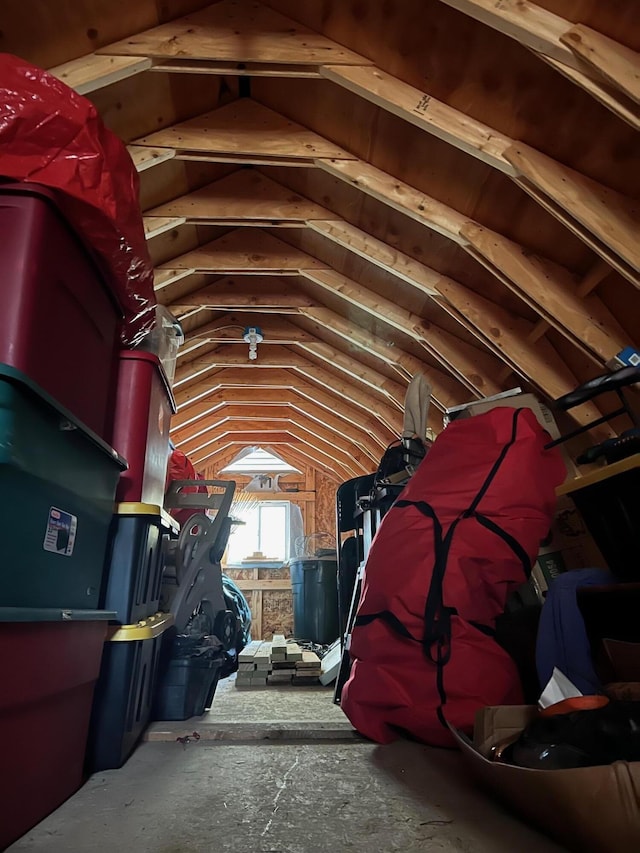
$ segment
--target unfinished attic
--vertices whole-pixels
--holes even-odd
[[[0,497],[5,535],[0,548],[0,769],[0,850],[58,853],[253,851],[420,851],[638,853],[640,847],[640,132],[640,7],[637,0],[135,0],[3,0],[0,9],[0,257]]]

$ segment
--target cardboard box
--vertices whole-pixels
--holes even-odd
[[[612,765],[563,770],[536,770],[492,762],[487,758],[492,745],[521,732],[537,713],[535,706],[502,706],[485,708],[477,713],[473,742],[460,732],[452,731],[467,763],[478,781],[508,803],[524,817],[546,831],[570,849],[582,853],[638,853],[640,849],[640,762],[617,762]]]
[[[606,569],[607,565],[601,553],[576,506],[567,495],[559,496],[554,520],[549,537],[539,551],[535,567],[539,569],[549,585],[558,574],[565,571],[587,568],[599,568]]]

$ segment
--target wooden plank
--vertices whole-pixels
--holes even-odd
[[[622,93],[620,87],[616,89],[606,84],[597,69],[592,69],[578,50],[573,50],[567,35],[572,31],[571,22],[528,0],[440,0],[448,5],[459,10],[510,37],[532,50],[540,59],[546,62],[613,112],[636,128],[640,127],[640,117]],[[622,47],[613,41],[615,48]]]
[[[226,345],[218,346],[213,352],[190,363],[193,367],[224,366],[232,365],[249,369],[265,369],[271,367],[281,367],[294,368],[303,372],[312,370],[317,366],[299,353],[300,349],[323,356],[333,367],[386,396],[402,409],[406,389],[406,385],[394,381],[366,366],[356,362],[350,357],[330,347],[317,343],[312,345],[302,344],[294,350],[287,347],[274,345],[259,353],[257,361],[249,362],[246,346]]]
[[[183,310],[195,305],[214,310],[231,309],[235,311],[255,311],[261,309],[268,309],[275,311],[295,313],[301,308],[314,305],[315,301],[299,291],[297,287],[283,284],[277,291],[241,290],[232,290],[214,285],[179,298],[176,302],[168,305],[173,314],[178,314]]]
[[[184,221],[199,223],[213,221],[223,224],[227,221],[239,220],[249,225],[261,220],[270,227],[282,220],[297,222],[302,225],[310,220],[330,218],[331,214],[328,210],[295,193],[278,183],[254,170],[241,169],[192,193],[186,195],[148,211],[146,215],[160,217],[184,217]]]
[[[230,422],[210,428],[200,441],[181,449],[194,460],[201,460],[204,453],[226,436],[232,436],[233,441],[241,441],[246,444],[256,444],[262,446],[267,441],[273,444],[291,443],[308,446],[329,464],[338,464],[346,470],[353,471],[355,476],[368,473],[371,469],[370,461],[364,463],[357,458],[357,454],[349,452],[349,447],[345,450],[339,449],[336,444],[327,438],[322,438],[298,427],[294,423],[266,422],[260,426],[259,431],[251,431],[256,429],[255,424],[238,421],[234,423]]]
[[[282,491],[274,493],[265,492],[260,494],[259,499],[269,501],[290,501],[296,503],[316,500],[316,493],[304,490],[293,490],[283,489]],[[283,586],[283,589],[290,589],[290,582],[288,586]],[[242,495],[243,489],[235,494]],[[281,583],[286,584],[287,580],[282,580]],[[247,494],[255,495],[254,491]]]
[[[291,591],[291,584],[290,580],[284,579],[261,579],[257,580],[251,579],[234,579],[234,582],[242,592],[251,592],[259,590],[284,591]],[[261,502],[263,498],[261,494],[260,498]]]
[[[315,418],[302,408],[284,404],[280,406],[272,405],[263,405],[257,400],[250,406],[224,403],[204,411],[196,423],[181,430],[171,430],[173,444],[188,454],[187,442],[198,440],[210,428],[230,419],[249,421],[253,420],[265,423],[274,420],[290,422],[320,436],[330,436],[339,448],[349,452],[355,447],[355,454],[362,454],[360,461],[364,461],[364,457],[377,464],[380,457],[380,448],[372,443],[365,434],[326,413]],[[302,499],[299,491],[294,493],[297,501],[316,499],[306,491]]]
[[[282,64],[315,65],[325,62],[365,65],[370,61],[289,18],[253,0],[223,0],[199,11],[130,37],[100,50],[99,53],[199,60],[226,60],[236,62],[261,62]]]
[[[391,175],[362,160],[317,159],[316,164],[320,169],[414,220],[463,247],[466,241],[460,235],[460,230],[468,220],[466,216]]]
[[[262,273],[281,274],[283,270],[326,269],[326,264],[286,243],[260,229],[252,229],[249,233],[244,229],[236,229],[229,233],[205,244],[192,251],[173,259],[168,263],[159,265],[159,269],[188,269],[193,271],[232,272],[247,271],[251,273]]]
[[[556,60],[539,53],[538,57],[568,79],[586,91],[596,100],[636,130],[640,130],[640,112],[637,106],[631,99],[627,98],[617,89],[610,85],[603,79],[589,76]]]
[[[170,284],[194,274],[197,270],[186,268],[181,269],[167,268],[156,268],[154,271],[154,290],[157,292],[169,286]]]
[[[617,88],[636,103],[640,105],[640,54],[583,24],[576,24],[561,36],[561,41],[581,60],[611,84]]]
[[[306,65],[248,62],[180,59],[162,60],[156,59],[151,70],[160,72],[198,74],[206,74],[236,77],[262,77],[299,78],[320,78],[319,66]]]
[[[543,338],[535,342],[528,338],[534,325],[512,314],[500,306],[450,280],[446,289],[446,296],[478,329],[495,340],[497,346],[503,350],[510,364],[520,373],[526,377],[553,400],[575,389],[579,382],[554,349],[549,341]],[[572,411],[572,416],[582,425],[588,425],[602,415],[594,403],[587,403]]]
[[[386,322],[420,342],[461,382],[473,393],[480,397],[497,393],[502,389],[494,384],[491,378],[480,372],[479,365],[485,356],[481,351],[471,347],[459,339],[428,321],[375,293],[334,270],[303,270],[303,276]]]
[[[128,78],[150,69],[152,64],[150,59],[127,56],[105,56],[92,53],[49,69],[49,73],[56,77],[80,94],[85,95],[101,88]]]
[[[306,378],[297,367],[295,373],[285,370],[273,370],[264,368],[260,370],[232,369],[223,369],[213,376],[209,375],[206,380],[175,393],[176,402],[179,411],[220,388],[243,387],[278,388],[292,389],[303,398],[335,410],[340,410],[341,405],[355,406],[363,410],[368,417],[374,417],[397,438],[402,428],[402,416],[396,409],[369,394],[362,387],[318,366],[312,370],[306,369]],[[311,385],[306,379],[312,380]]]
[[[337,459],[341,458],[339,454],[344,454],[344,461],[351,459],[366,470],[371,467],[372,460],[362,451],[329,427],[317,423],[291,410],[283,417],[278,417],[267,414],[257,423],[251,419],[243,419],[242,415],[233,415],[227,409],[204,420],[200,431],[192,437],[175,442],[177,447],[188,456],[195,454],[210,443],[208,439],[209,435],[226,427],[241,431],[259,428],[264,430],[287,431],[318,449],[332,447]]]
[[[390,342],[375,336],[327,308],[320,307],[300,308],[300,314],[322,327],[341,337],[351,346],[355,346],[373,355],[399,370],[407,380],[417,372],[423,372],[431,385],[433,394],[433,403],[443,411],[449,406],[458,404],[445,402],[460,397],[460,402],[468,396],[460,384],[449,374],[423,362],[419,359]]]
[[[627,270],[626,275],[636,286],[640,286],[640,243],[637,238],[640,231],[640,204],[633,200],[563,165],[521,143],[517,143],[505,152],[506,157],[526,180],[522,185],[526,190],[526,181],[536,188],[553,203],[568,214],[564,224],[584,240],[586,232],[595,237],[594,249],[610,262],[612,254],[622,259]]]
[[[451,145],[509,175],[515,174],[512,166],[504,157],[504,152],[514,142],[510,138],[404,82],[375,67],[365,66],[326,66],[321,67],[321,74],[326,78]]]
[[[251,628],[252,636],[262,637],[263,632],[262,628],[263,610],[263,590],[254,590],[251,595],[251,608],[252,624]]]
[[[556,328],[577,346],[598,357],[601,362],[606,362],[627,345],[627,335],[596,294],[581,298],[576,282],[564,269],[536,256],[504,237],[477,224],[470,223],[461,231],[476,251],[479,260],[492,271],[514,292],[519,295],[551,325]]]
[[[128,151],[138,172],[142,172],[149,168],[160,164],[174,158],[175,152],[170,149],[160,149],[134,144],[126,146]]]
[[[267,155],[271,157],[301,159],[307,162],[312,158],[349,159],[352,155],[313,132],[249,98],[242,98],[217,109],[136,140],[135,144],[155,148],[167,148],[183,152],[201,152],[205,154],[227,154],[253,156]]]
[[[221,390],[212,393],[203,401],[192,405],[173,417],[171,423],[171,434],[179,435],[208,413],[228,404],[251,406],[255,405],[286,404],[322,422],[330,423],[366,450],[370,445],[375,456],[379,458],[382,450],[389,444],[390,437],[385,434],[379,421],[367,416],[355,406],[347,406],[336,397],[328,393],[317,392],[318,398],[317,404],[302,399],[295,389],[235,388]]]
[[[186,223],[186,219],[182,217],[166,217],[150,215],[145,215],[143,218],[144,229],[147,240],[152,239],[157,236],[180,226]]]
[[[308,217],[308,227],[322,236],[397,277],[430,296],[437,294],[436,285],[440,274],[392,246],[377,239],[363,230],[343,220],[315,218]]]
[[[561,41],[561,37],[570,25],[567,20],[528,0],[451,0],[440,0],[448,5],[508,36],[534,51],[545,54],[573,67],[580,67],[571,52]]]

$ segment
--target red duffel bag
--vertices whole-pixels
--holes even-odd
[[[558,449],[544,450],[550,439],[529,409],[496,408],[483,415],[451,423],[441,434],[381,524],[367,556],[362,593],[351,639],[352,673],[342,692],[341,706],[358,732],[382,744],[405,734],[431,745],[449,746],[454,744],[446,722],[470,734],[477,709],[489,705],[522,703],[520,680],[514,663],[493,637],[496,616],[503,612],[508,595],[527,579],[542,540],[548,535],[555,507],[555,487],[565,479],[565,466]]]

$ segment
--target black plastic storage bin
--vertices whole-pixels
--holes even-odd
[[[159,506],[141,503],[120,503],[112,520],[101,598],[101,606],[117,613],[117,621],[124,625],[130,625],[155,614],[159,608],[164,563],[163,558],[163,536],[169,533],[169,528],[163,523],[162,510]]]
[[[165,721],[180,721],[203,715],[212,704],[221,670],[225,661],[224,652],[214,657],[199,657],[172,659],[168,663],[158,687],[153,713],[153,719]]]
[[[340,636],[338,606],[337,560],[328,558],[312,558],[292,561],[290,567],[291,581],[293,597],[294,633],[297,638],[321,644],[331,644]]]
[[[160,613],[137,624],[112,629],[105,646],[100,673],[94,698],[87,751],[87,771],[91,772],[120,768],[135,747],[150,719],[164,642],[172,637],[173,615]]]

